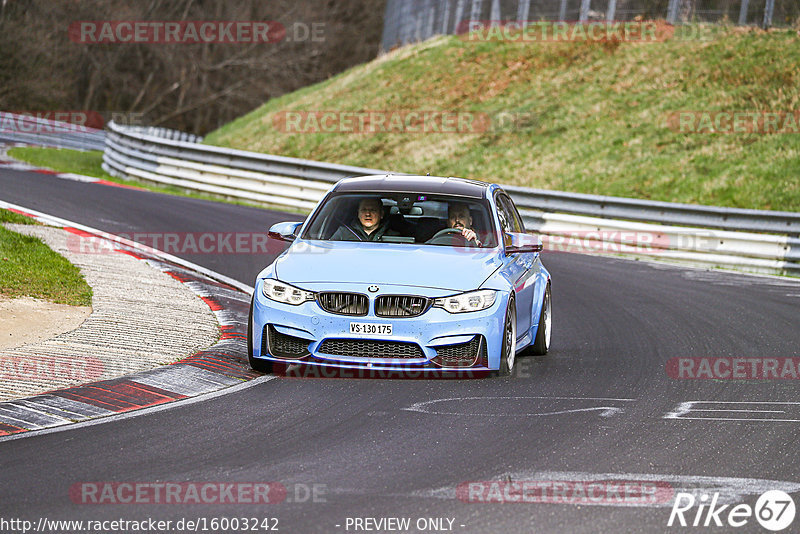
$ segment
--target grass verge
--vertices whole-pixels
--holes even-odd
[[[37,238],[20,234],[9,230],[0,224],[0,294],[11,298],[25,296],[44,299],[57,303],[82,306],[91,306],[92,290],[76,267]],[[11,223],[31,224],[31,219],[0,208],[0,223]]]
[[[119,181],[102,170],[102,151],[83,151],[64,149],[33,147],[15,147],[8,150],[8,155],[14,158],[36,166],[48,168],[64,173],[72,173],[112,181]]]

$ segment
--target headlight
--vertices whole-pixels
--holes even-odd
[[[263,284],[262,293],[267,298],[275,301],[292,305],[299,305],[307,301],[315,300],[316,296],[313,292],[306,291],[274,279],[265,279]]]
[[[496,291],[492,290],[479,290],[441,298],[435,299],[433,306],[442,308],[451,313],[459,313],[484,310],[492,306],[496,298]]]

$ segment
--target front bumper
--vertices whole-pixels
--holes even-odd
[[[499,291],[493,306],[481,311],[453,314],[433,306],[417,317],[387,318],[375,315],[375,299],[383,295],[416,295],[432,298],[453,295],[452,291],[402,286],[381,286],[379,293],[370,293],[364,284],[338,284],[334,290],[364,294],[369,297],[369,310],[362,316],[339,315],[325,311],[315,300],[296,306],[275,302],[264,297],[261,290],[263,282],[258,279],[255,290],[252,339],[253,357],[283,363],[336,368],[434,373],[451,372],[475,372],[499,369],[505,311],[508,295]],[[359,335],[350,333],[350,322],[392,326],[392,335]],[[316,284],[302,288],[311,291],[329,291],[333,288]]]

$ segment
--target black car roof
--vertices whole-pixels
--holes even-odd
[[[339,181],[334,191],[339,192],[384,192],[402,192],[453,195],[476,198],[485,198],[491,184],[486,182],[452,177],[412,176],[408,175],[389,175],[364,176],[347,178]]]

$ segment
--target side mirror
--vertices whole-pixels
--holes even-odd
[[[274,225],[269,229],[268,234],[269,238],[290,242],[294,241],[297,237],[296,233],[303,223],[301,222],[282,222]]]
[[[530,253],[541,252],[543,249],[543,244],[540,237],[524,233],[504,233],[505,253],[508,255],[519,253]]]

